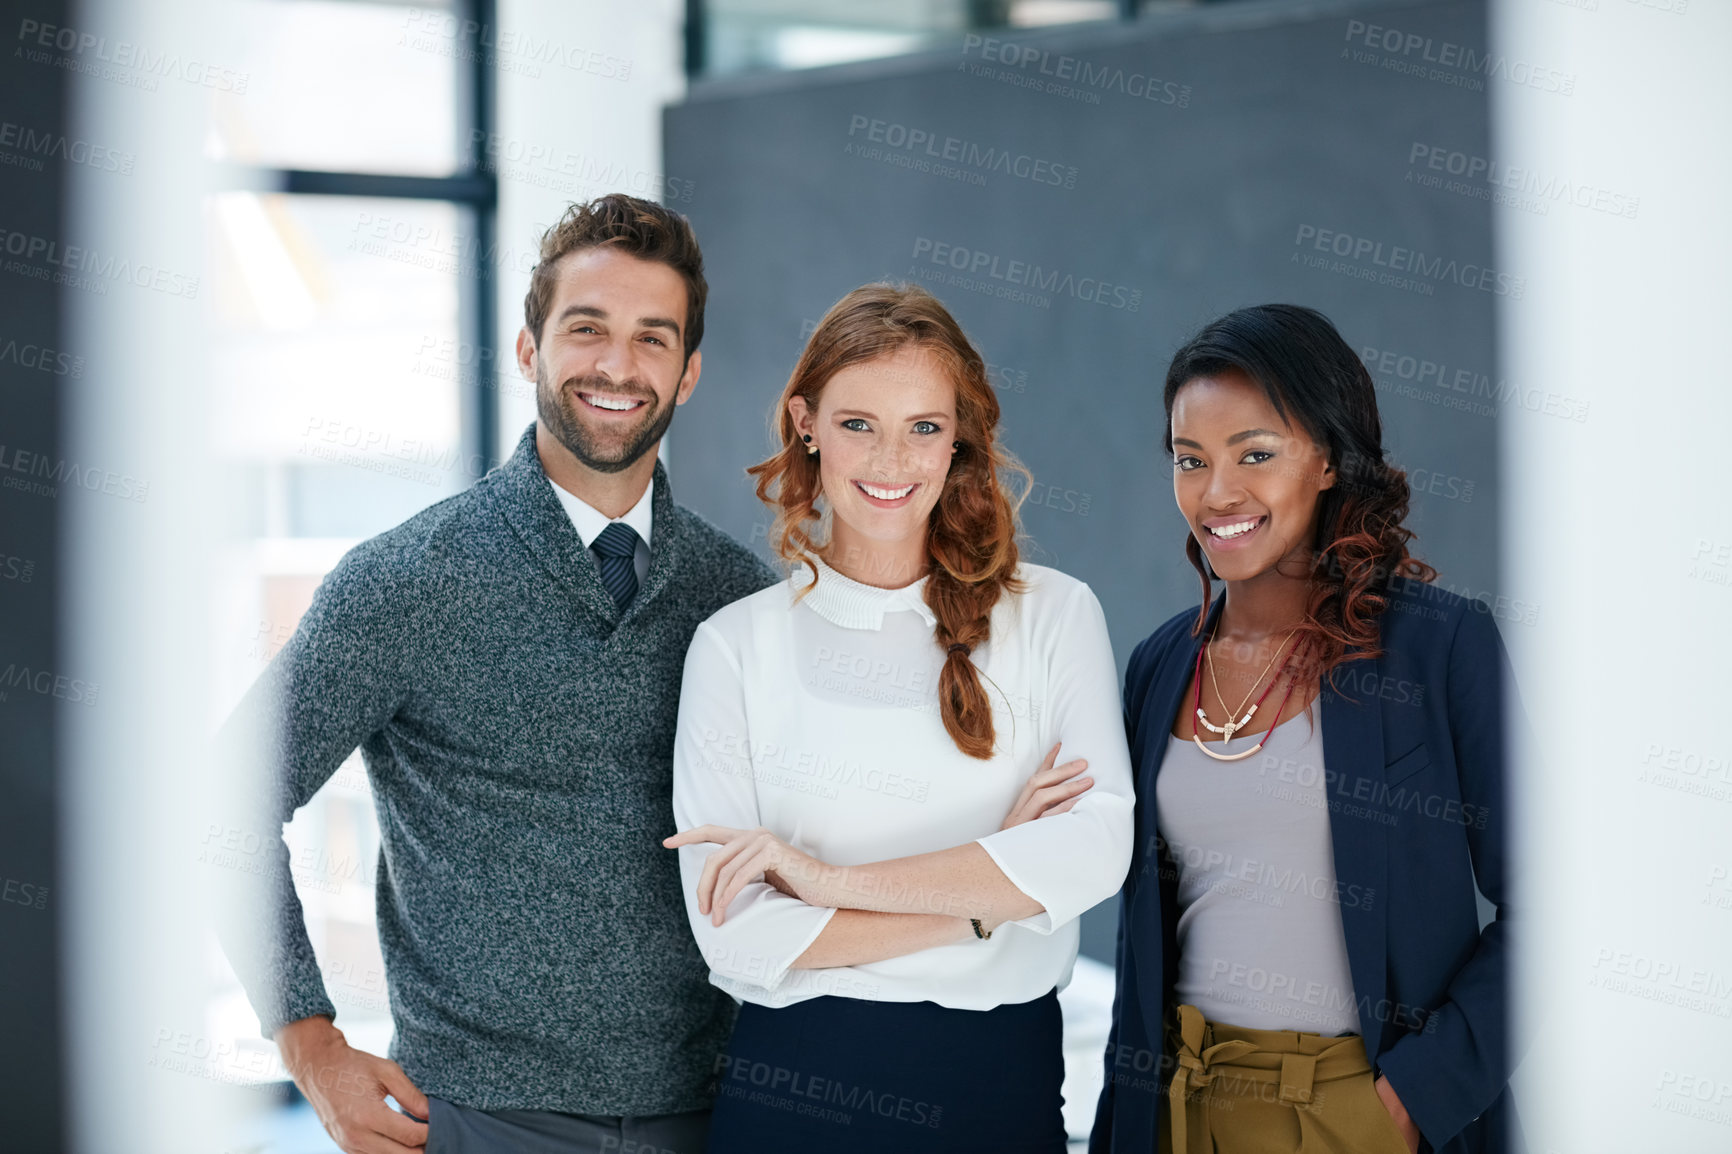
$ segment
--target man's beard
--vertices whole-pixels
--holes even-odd
[[[676,406],[669,403],[664,412],[655,393],[632,380],[617,384],[602,378],[589,377],[566,381],[562,386],[548,381],[539,362],[537,368],[537,405],[539,422],[586,467],[605,474],[625,471],[657,444],[670,425]],[[576,407],[584,403],[571,393],[582,391],[644,398],[642,418],[636,426],[605,437],[596,436]]]

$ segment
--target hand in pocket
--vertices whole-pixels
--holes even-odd
[[[1379,1101],[1387,1112],[1406,1145],[1409,1154],[1418,1154],[1421,1136],[1398,1096],[1386,1077],[1379,1075],[1374,1084]]]

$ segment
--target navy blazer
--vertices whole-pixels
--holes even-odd
[[[1519,1133],[1507,1089],[1512,1047],[1505,1013],[1510,940],[1506,838],[1511,821],[1505,795],[1505,686],[1514,687],[1504,647],[1487,606],[1431,585],[1396,577],[1379,623],[1382,657],[1349,662],[1336,670],[1338,693],[1326,681],[1320,695],[1331,834],[1348,958],[1369,1058],[1389,1080],[1430,1148],[1443,1154],[1500,1154],[1519,1147]],[[1200,648],[1225,604],[1224,591],[1213,601],[1202,635],[1190,635],[1195,609],[1174,616],[1136,647],[1126,670],[1124,706],[1136,795],[1134,855],[1121,895],[1115,1001],[1090,1154],[1148,1154],[1164,1121],[1163,1017],[1171,1009],[1177,968],[1175,873],[1157,850],[1156,782],[1170,734]],[[1475,882],[1497,915],[1481,930]]]

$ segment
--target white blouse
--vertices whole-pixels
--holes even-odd
[[[715,984],[739,1000],[777,1007],[824,994],[978,1009],[1031,1000],[1069,982],[1078,947],[1078,915],[1118,892],[1129,867],[1133,834],[1133,790],[1113,656],[1102,610],[1088,585],[1046,566],[1021,564],[1028,592],[1001,597],[990,618],[990,638],[971,654],[993,708],[996,754],[985,762],[962,754],[943,727],[936,693],[942,661],[922,580],[897,590],[857,583],[818,560],[818,585],[795,604],[793,597],[813,580],[803,564],[785,581],[728,605],[699,626],[686,657],[674,753],[673,809],[678,830],[704,824],[767,829],[828,865],[856,865],[942,850],[975,840],[1043,912],[999,927],[987,941],[972,938],[878,962],[822,969],[789,969],[834,915],[757,881],[742,889],[719,928],[697,909],[695,888],[714,843],[678,849],[689,920]],[[999,830],[1010,808],[1054,741],[1062,743],[1057,762],[1086,757],[1093,784],[1069,811]],[[967,916],[934,893],[928,911]]]

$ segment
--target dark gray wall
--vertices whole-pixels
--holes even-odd
[[[57,1152],[65,1145],[61,982],[58,770],[64,749],[57,735],[54,675],[64,669],[60,590],[68,581],[62,561],[63,502],[10,482],[29,481],[30,460],[61,460],[63,395],[76,359],[65,349],[62,293],[55,285],[9,267],[0,278],[0,465],[9,483],[0,486],[0,1024],[0,1150],[26,1152]],[[65,166],[56,156],[45,159],[40,169],[16,161],[35,155],[16,145],[3,148],[16,159],[0,171],[0,219],[8,253],[0,261],[45,267],[39,258],[20,262],[17,254],[34,242],[62,242],[65,235]],[[11,133],[61,141],[69,123],[66,73],[34,63],[11,61],[0,79],[0,119]],[[68,25],[68,8],[59,0],[0,6],[0,25],[18,31],[24,18],[60,28]]]
[[[1023,514],[1033,559],[1086,579],[1103,601],[1121,668],[1137,640],[1200,598],[1163,453],[1162,378],[1173,350],[1201,324],[1238,306],[1281,300],[1322,308],[1356,348],[1372,350],[1388,449],[1413,480],[1416,551],[1441,570],[1440,584],[1479,593],[1495,586],[1496,402],[1471,393],[1494,374],[1493,317],[1497,294],[1522,288],[1492,257],[1490,188],[1472,162],[1489,154],[1485,86],[1509,82],[1462,53],[1485,54],[1484,4],[1474,3],[1244,3],[1149,17],[1137,23],[1017,37],[1015,51],[982,42],[906,59],[700,85],[666,116],[666,173],[688,182],[711,289],[701,385],[672,428],[671,466],[677,497],[762,550],[767,519],[741,470],[768,451],[768,414],[812,325],[843,292],[872,279],[920,280],[947,304],[996,370],[1006,442],[1031,468],[1038,485]],[[1111,960],[1114,908],[1103,904],[1084,921],[1084,952]],[[1019,287],[1041,299],[1027,301],[996,295]]]

